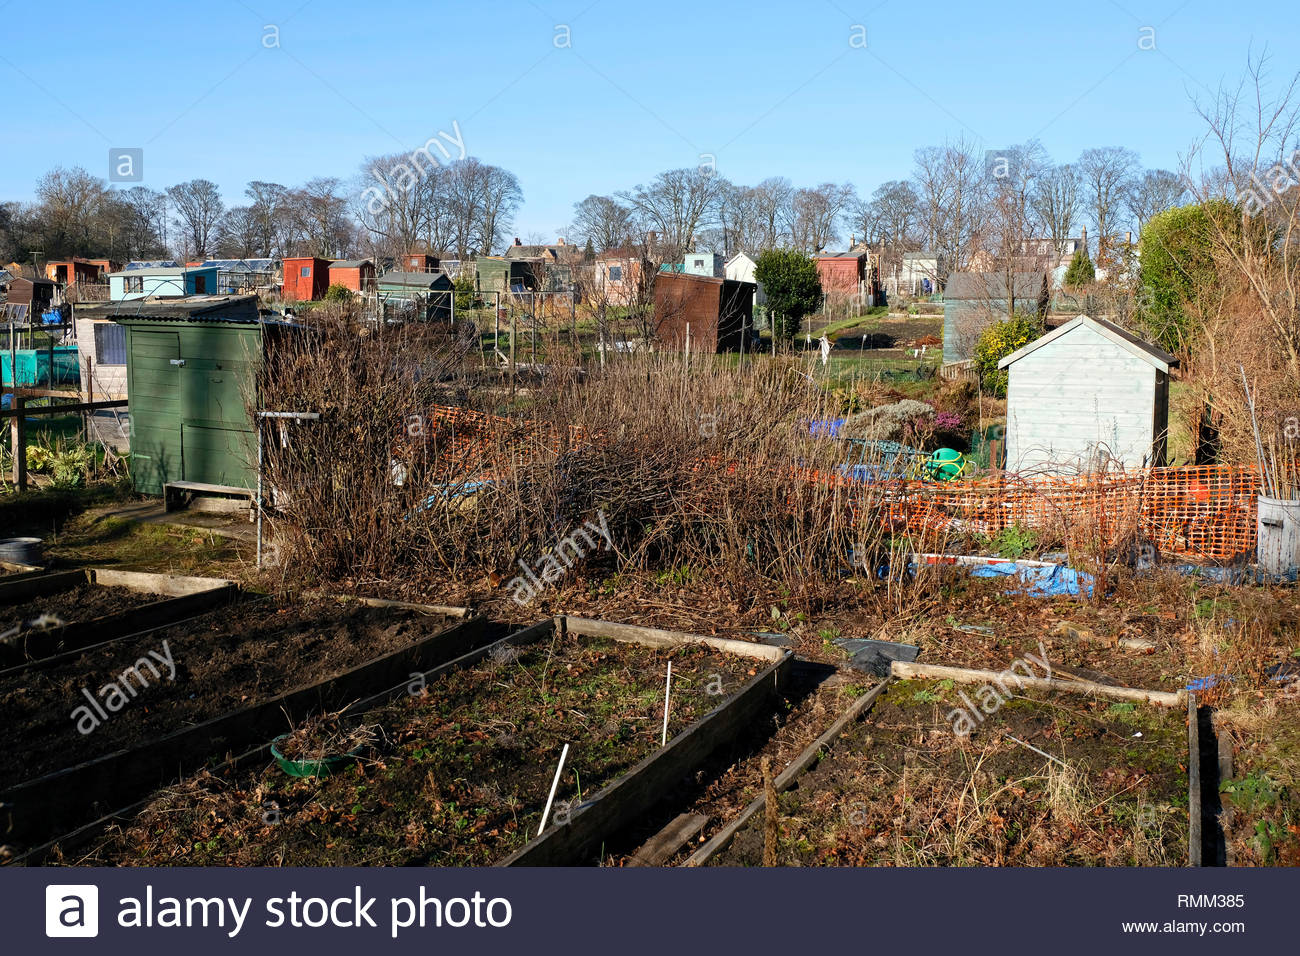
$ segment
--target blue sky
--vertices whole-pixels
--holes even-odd
[[[919,3],[915,0],[693,3],[650,6],[610,0],[361,4],[331,0],[226,0],[216,5],[132,0],[124,4],[65,2],[54,8],[19,0],[0,0],[2,32],[31,40],[0,50],[0,82],[8,108],[0,199],[30,199],[37,176],[57,164],[106,174],[109,147],[143,147],[145,184],[157,188],[198,176],[214,180],[232,205],[252,178],[297,184],[315,175],[354,176],[366,156],[411,151],[456,122],[470,154],[515,172],[526,196],[514,232],[552,234],[569,221],[575,200],[644,183],[662,169],[699,164],[701,154],[714,154],[719,172],[740,183],[784,174],[798,185],[850,180],[863,194],[910,171],[913,149],[963,135],[991,150],[1037,137],[1056,161],[1072,160],[1086,147],[1120,145],[1138,151],[1145,165],[1171,167],[1203,129],[1190,100],[1242,75],[1248,53],[1269,45],[1275,78],[1300,70],[1300,56],[1291,40],[1300,30],[1300,6],[1276,3],[1240,7],[1211,0],[1094,0],[1084,3]]]

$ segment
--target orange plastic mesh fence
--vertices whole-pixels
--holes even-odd
[[[890,528],[898,533],[973,532],[992,536],[1009,527],[1076,529],[1110,546],[1128,539],[1151,543],[1159,553],[1198,560],[1231,561],[1254,551],[1259,480],[1255,469],[1228,465],[1159,468],[1095,476],[1063,477],[1026,476],[1004,473],[946,483],[911,480],[895,480],[865,484],[837,472],[827,472],[791,465],[779,477],[827,485],[842,493],[834,497],[856,515],[864,507],[879,512]],[[529,420],[489,415],[460,407],[438,406],[422,421],[442,473],[486,481],[504,475],[503,451],[506,447],[517,465],[537,462],[600,437],[570,425],[565,436],[560,428]],[[754,480],[759,469],[751,463],[706,458],[692,468],[698,479],[726,477]]]

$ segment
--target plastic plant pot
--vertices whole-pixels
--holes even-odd
[[[358,759],[359,749],[345,754],[327,756],[321,759],[305,760],[294,760],[285,756],[280,748],[289,735],[284,733],[271,741],[271,752],[281,770],[291,777],[299,778],[314,777],[324,777],[347,767]]]

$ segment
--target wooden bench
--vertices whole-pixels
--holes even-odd
[[[174,481],[165,483],[164,488],[165,510],[169,512],[185,506],[197,495],[231,499],[248,499],[250,510],[253,506],[255,494],[253,490],[237,486],[187,481]]]

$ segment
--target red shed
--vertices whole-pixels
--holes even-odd
[[[865,264],[866,254],[844,253],[819,255],[815,259],[824,294],[829,296],[842,295],[853,295],[863,291],[862,283],[866,278]]]
[[[328,267],[328,279],[329,285],[339,284],[355,292],[373,292],[375,287],[375,265],[370,259],[337,260]]]
[[[307,301],[322,299],[329,284],[329,259],[310,257],[288,257],[283,260],[283,272],[282,295],[286,301]]]

